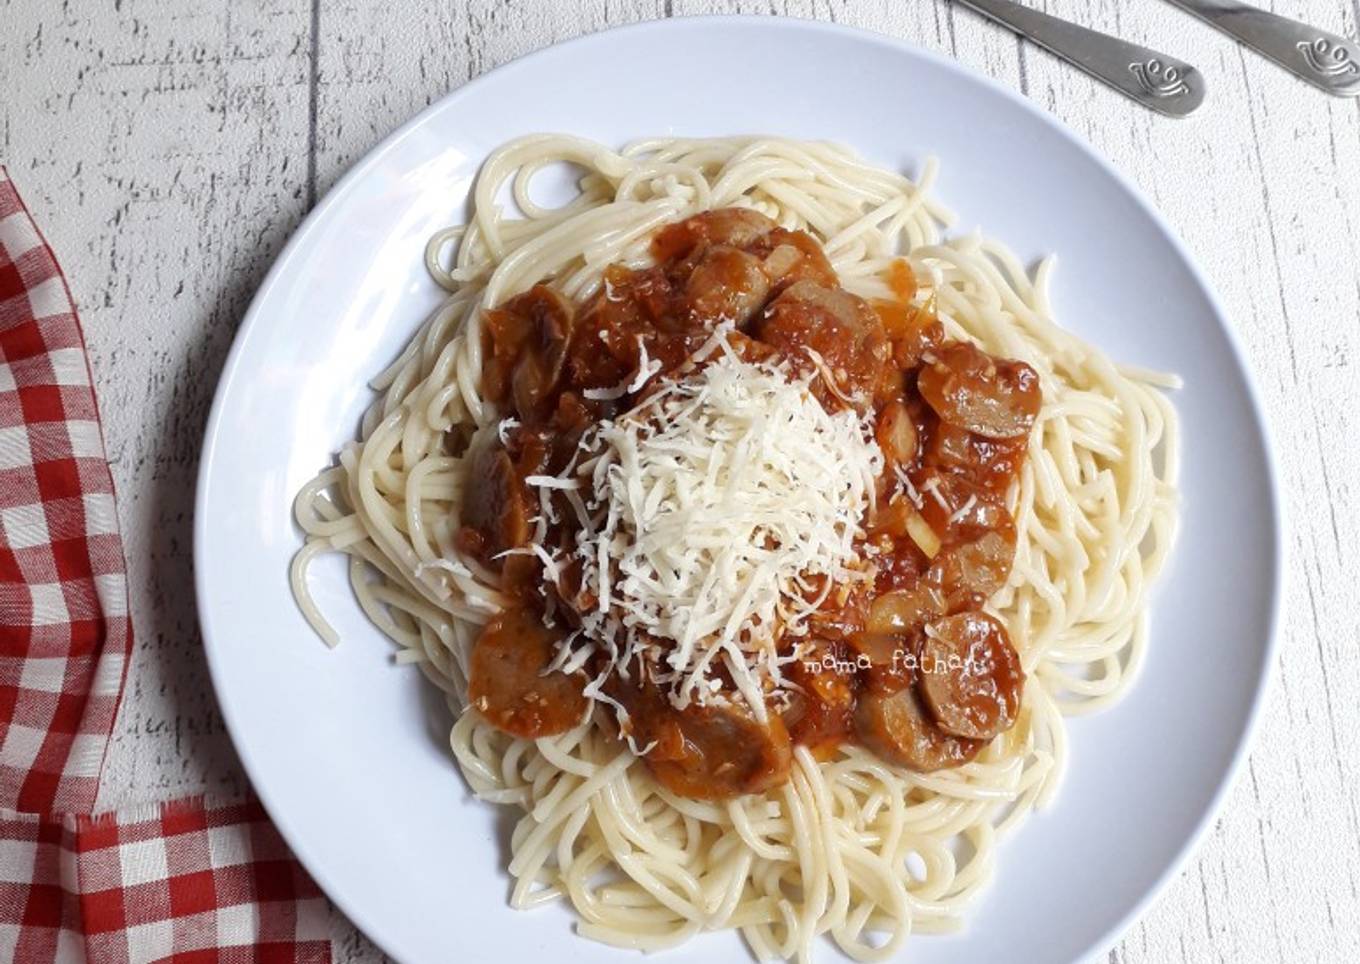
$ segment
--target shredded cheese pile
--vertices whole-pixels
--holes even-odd
[[[698,356],[714,359],[685,377],[661,383],[643,404],[616,420],[603,422],[582,442],[584,460],[560,477],[529,480],[566,493],[581,523],[574,550],[582,566],[582,626],[559,655],[559,668],[579,667],[601,645],[609,662],[586,691],[626,715],[600,688],[612,672],[628,677],[641,659],[677,708],[727,699],[715,670],[721,665],[757,719],[766,720],[765,695],[783,684],[779,667],[796,657],[775,652],[780,637],[806,634],[805,620],[837,585],[866,577],[854,547],[884,464],[869,422],[852,408],[830,414],[808,390],[815,374],[794,378],[784,364],[752,363],[736,355],[722,330]]]

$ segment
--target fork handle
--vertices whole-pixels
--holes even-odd
[[[1337,96],[1360,96],[1360,45],[1342,36],[1234,0],[1167,0],[1198,17],[1322,90]]]
[[[1161,53],[1006,0],[956,0],[1023,36],[1141,104],[1167,116],[1182,117],[1194,111],[1204,101],[1205,85],[1203,77],[1193,66]]]

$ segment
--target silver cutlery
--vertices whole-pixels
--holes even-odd
[[[1194,111],[1204,100],[1206,89],[1204,78],[1195,67],[1161,53],[1006,0],[957,0],[965,5],[1021,35],[1148,108],[1170,117],[1183,117]]]
[[[1233,0],[1168,0],[1171,4],[1191,13],[1250,47],[1303,79],[1329,93],[1339,96],[1360,96],[1360,45],[1344,37]]]

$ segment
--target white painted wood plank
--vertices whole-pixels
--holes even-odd
[[[1035,5],[1197,61],[1212,81],[1211,101],[1198,116],[1178,124],[1135,110],[1094,82],[943,0],[574,0],[550,4],[483,0],[451,6],[362,0],[218,5],[207,0],[125,0],[110,6],[0,0],[0,150],[64,263],[84,312],[128,542],[139,646],[105,781],[104,804],[242,785],[199,655],[189,576],[189,511],[199,436],[217,370],[248,295],[307,205],[386,132],[444,92],[522,53],[605,26],[673,13],[740,12],[817,17],[879,30],[944,53],[1021,90],[1074,128],[1146,191],[1202,261],[1237,328],[1273,427],[1290,516],[1291,565],[1279,675],[1250,764],[1197,858],[1110,956],[1120,962],[1360,959],[1360,791],[1357,780],[1360,590],[1356,584],[1360,507],[1356,361],[1360,346],[1360,106],[1323,97],[1163,4],[1092,0],[1034,0]],[[1354,34],[1360,7],[1354,0],[1276,0],[1273,10]],[[380,957],[362,937],[337,921],[338,959],[364,963]]]
[[[109,4],[32,2],[0,3],[0,154],[67,272],[84,321],[127,547],[136,645],[101,793],[101,805],[245,786],[210,690],[194,616],[190,526],[197,455],[212,388],[247,300],[305,208],[304,176],[307,141],[308,17],[294,2],[239,5],[228,12],[211,0]]]

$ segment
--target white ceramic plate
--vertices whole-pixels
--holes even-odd
[[[338,559],[314,568],[315,594],[344,639],[331,653],[310,632],[290,598],[285,571],[300,540],[289,513],[293,495],[353,433],[370,396],[365,383],[396,353],[440,295],[421,265],[424,242],[435,229],[462,219],[468,186],[480,161],[503,140],[533,131],[566,131],[613,144],[656,134],[706,135],[764,132],[844,142],[875,161],[913,171],[932,153],[944,162],[937,194],[961,215],[960,231],[980,226],[1029,258],[1060,253],[1054,296],[1061,321],[1121,360],[1182,373],[1187,387],[1175,397],[1184,421],[1184,529],[1171,567],[1155,594],[1151,654],[1135,691],[1112,711],[1071,722],[1072,761],[1059,801],[1006,842],[994,882],[960,936],[914,938],[908,951],[915,962],[974,960],[1073,961],[1107,947],[1175,871],[1211,817],[1242,755],[1270,662],[1280,567],[1279,517],[1261,416],[1222,312],[1179,243],[1129,184],[1066,130],[1018,96],[947,61],[880,36],[793,20],[685,19],[611,31],[537,53],[466,85],[415,118],[360,162],[313,212],[267,277],[236,339],[212,409],[199,478],[194,551],[202,628],[221,708],[254,786],[288,842],[326,892],[378,944],[400,961],[616,961],[637,959],[574,936],[566,909],[515,912],[506,905],[506,813],[471,800],[446,747],[447,714],[415,670],[391,665],[391,648],[354,605]],[[697,939],[667,961],[750,960],[736,935]]]

